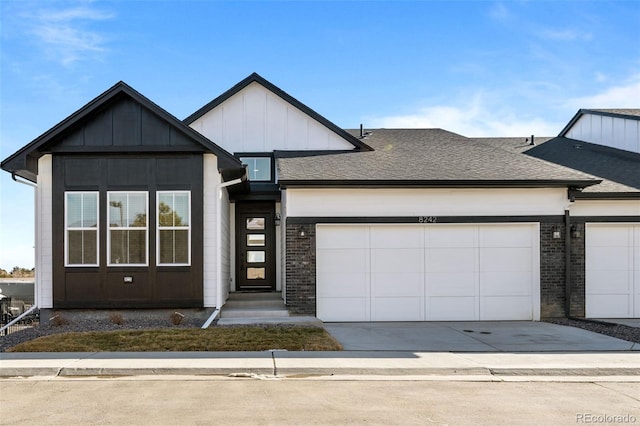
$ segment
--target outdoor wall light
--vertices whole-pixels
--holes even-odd
[[[280,213],[276,213],[274,223],[275,221],[275,226],[280,226],[281,224],[281,215]]]
[[[304,230],[300,230],[299,232],[299,236],[302,238],[303,238],[307,235],[306,234]]]
[[[576,225],[572,225],[570,229],[571,231],[571,237],[576,239],[581,237],[581,233],[577,226]]]
[[[560,239],[561,237],[561,233],[559,228],[558,227],[554,227],[552,233],[552,238],[555,239]]]

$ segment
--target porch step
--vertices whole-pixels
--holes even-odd
[[[238,319],[245,318],[277,318],[288,317],[289,313],[281,297],[281,293],[277,292],[271,292],[267,293],[231,293],[220,314],[220,319],[229,318],[234,318]]]
[[[289,324],[293,325],[314,326],[320,327],[323,323],[318,318],[309,316],[291,316],[289,317],[258,317],[236,318],[220,318],[217,323],[218,326],[249,325],[285,325]]]

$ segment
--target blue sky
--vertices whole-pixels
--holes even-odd
[[[556,135],[580,108],[640,107],[640,1],[421,1],[371,2],[291,1],[287,2],[153,1],[33,1],[3,0],[0,4],[0,158],[6,158],[122,79],[181,120],[254,71],[342,127],[439,127],[469,136],[501,136]],[[34,267],[33,189],[13,182],[7,172],[0,172],[0,268]]]

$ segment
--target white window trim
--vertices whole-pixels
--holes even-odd
[[[132,267],[149,266],[149,196],[147,191],[107,191],[107,215],[106,213],[107,221],[107,266],[114,267]],[[111,194],[145,194],[146,223],[146,227],[125,227],[111,228],[109,218],[110,218],[109,213]],[[111,263],[111,230],[127,231],[132,230],[142,230],[145,229],[145,263],[126,264],[124,263]]]
[[[177,190],[175,191],[157,191],[156,194],[156,262],[157,266],[191,266],[191,257],[192,253],[191,246],[191,228],[192,218],[191,191],[181,190]],[[185,230],[186,228],[188,232],[188,258],[187,263],[160,263],[160,230]],[[173,194],[175,199],[175,194],[187,194],[188,198],[189,212],[188,227],[182,226],[160,226],[159,214],[160,196],[162,194]]]
[[[100,227],[99,192],[97,191],[65,191],[64,204],[64,261],[65,267],[95,267],[99,266],[100,253],[99,250],[100,235],[99,231]],[[96,228],[76,227],[68,227],[68,195],[71,194],[75,195],[96,194],[96,210],[97,214],[96,221]],[[69,262],[69,257],[68,246],[69,242],[68,231],[83,231],[85,230],[96,230],[96,258],[97,262],[94,264],[77,264]],[[81,215],[83,215],[84,200],[83,198],[81,209],[82,207]],[[83,221],[81,216],[81,218],[81,224]],[[84,253],[84,246],[83,248],[83,255]]]

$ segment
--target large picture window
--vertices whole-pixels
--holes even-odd
[[[65,266],[98,266],[98,210],[99,197],[97,192],[65,192]]]
[[[108,192],[108,242],[108,262],[110,266],[122,265],[131,266],[148,264],[148,196],[146,192]]]
[[[157,193],[157,259],[158,265],[190,265],[190,192],[186,191],[162,191]]]

